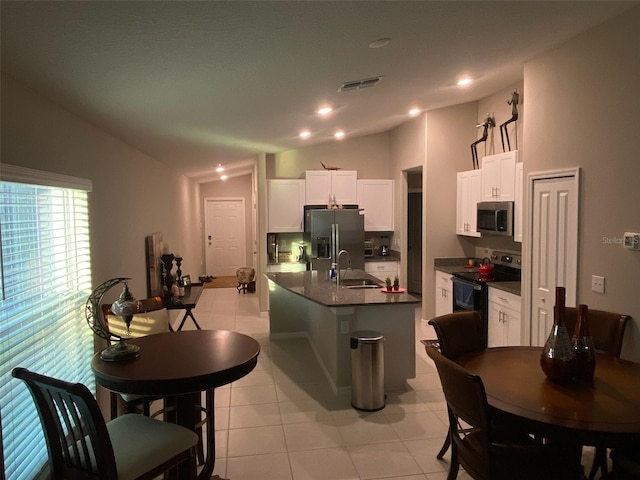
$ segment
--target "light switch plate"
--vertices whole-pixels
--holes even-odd
[[[591,286],[592,291],[599,293],[604,293],[605,289],[605,277],[594,275],[592,275],[592,288]]]

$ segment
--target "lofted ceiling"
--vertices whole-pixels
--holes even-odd
[[[509,1],[281,1],[1,1],[2,71],[132,146],[161,161],[180,167],[181,173],[203,182],[219,177],[213,170],[218,163],[225,165],[231,174],[246,172],[258,152],[272,153],[333,140],[334,130],[342,129],[349,138],[388,130],[408,120],[407,110],[414,105],[426,110],[476,100],[522,80],[525,61],[632,7],[639,2],[591,1]],[[377,76],[384,77],[375,87],[337,92],[342,83]],[[326,102],[336,109],[328,118],[319,118],[313,111]],[[369,48],[370,42],[389,37],[392,43],[381,48]],[[463,89],[455,82],[466,74],[475,81]],[[306,127],[313,134],[303,141],[297,134]]]

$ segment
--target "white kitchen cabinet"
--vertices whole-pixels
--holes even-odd
[[[521,162],[516,164],[515,177],[515,190],[514,219],[514,241],[521,243],[523,238],[523,204],[524,200],[523,191],[523,163]]]
[[[479,170],[469,170],[471,171],[459,172],[457,175],[457,198],[456,221],[456,234],[475,237],[479,237],[482,235],[476,230],[477,216],[477,204],[480,200],[481,196],[481,186],[482,172]]]
[[[394,231],[394,180],[372,179],[357,180],[357,203],[360,208],[364,210],[364,227],[365,231]]]
[[[303,232],[303,215],[305,200],[305,181],[300,179],[276,179],[268,181],[268,232],[278,233],[287,232]]]
[[[398,261],[372,261],[370,262],[365,262],[364,267],[364,271],[374,276],[380,280],[384,282],[387,277],[393,281],[398,274]]]
[[[306,271],[306,264],[302,263],[284,262],[285,263],[271,264],[267,265],[267,272],[302,272]]]
[[[330,198],[335,197],[335,202],[340,205],[357,204],[357,171],[339,170],[310,170],[305,172],[305,184],[306,188],[305,197],[305,204],[310,205],[326,205],[330,202]]]
[[[453,311],[453,285],[452,281],[453,275],[437,270],[435,272],[436,279],[435,280],[435,316],[439,316],[452,313]]]
[[[488,347],[511,346],[521,346],[521,297],[517,295],[494,288],[490,287],[488,295]]]
[[[485,157],[482,160],[482,188],[481,201],[515,201],[515,171],[517,160],[517,151],[511,151]]]

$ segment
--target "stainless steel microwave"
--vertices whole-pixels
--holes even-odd
[[[514,202],[505,201],[499,202],[479,202],[477,205],[477,231],[484,234],[508,236],[513,236],[513,220]]]

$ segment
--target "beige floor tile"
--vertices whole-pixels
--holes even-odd
[[[398,435],[387,421],[383,415],[379,417],[371,417],[365,420],[361,420],[354,423],[342,424],[337,421],[338,427],[342,435],[346,445],[363,445],[377,443],[384,443],[392,441],[399,440]]]
[[[277,397],[274,383],[269,385],[260,385],[243,387],[239,386],[234,386],[231,391],[231,398],[230,405],[232,406],[258,404],[269,403],[273,403],[277,402]]]
[[[278,425],[276,426],[259,427],[236,429],[229,430],[228,441],[228,456],[231,457],[268,454],[269,453],[281,453],[286,452],[286,445],[282,426]]]
[[[233,480],[264,480],[268,479],[279,480],[293,480],[288,457],[286,453],[279,453],[277,454],[254,455],[245,457],[228,458],[227,465],[226,478]]]
[[[273,425],[282,425],[279,407],[277,403],[269,403],[267,404],[245,405],[234,406],[230,407],[229,422],[229,428],[232,429],[253,427]]]
[[[348,450],[361,480],[368,479],[413,475],[422,473],[420,468],[402,442],[398,442],[363,445],[349,446]]]
[[[438,460],[436,456],[442,447],[445,437],[440,438],[435,438],[415,440],[405,441],[404,443],[416,462],[424,473],[429,474],[447,472],[449,468],[451,455],[449,450],[445,454],[442,460]]]
[[[255,369],[244,377],[234,382],[231,386],[248,386],[267,385],[274,384],[274,380],[273,375],[271,370],[255,370]]]
[[[330,411],[316,400],[311,398],[305,398],[290,402],[279,402],[281,416],[283,424],[303,423],[312,422],[317,422],[325,424],[335,425],[335,422]]]
[[[229,407],[219,407],[221,408],[216,407],[214,412],[215,418],[215,430],[227,430],[229,427]]]
[[[303,423],[289,424],[283,426],[288,452],[303,450],[320,449],[344,446],[344,440],[337,426],[312,422],[310,423]]]
[[[329,449],[323,449],[306,451],[290,452],[289,455],[294,480],[359,480],[359,477],[348,452],[345,448],[331,448]]]
[[[447,426],[435,413],[428,411],[410,412],[399,414],[391,414],[386,416],[390,424],[401,440],[411,440],[423,438],[443,438],[446,436]]]

